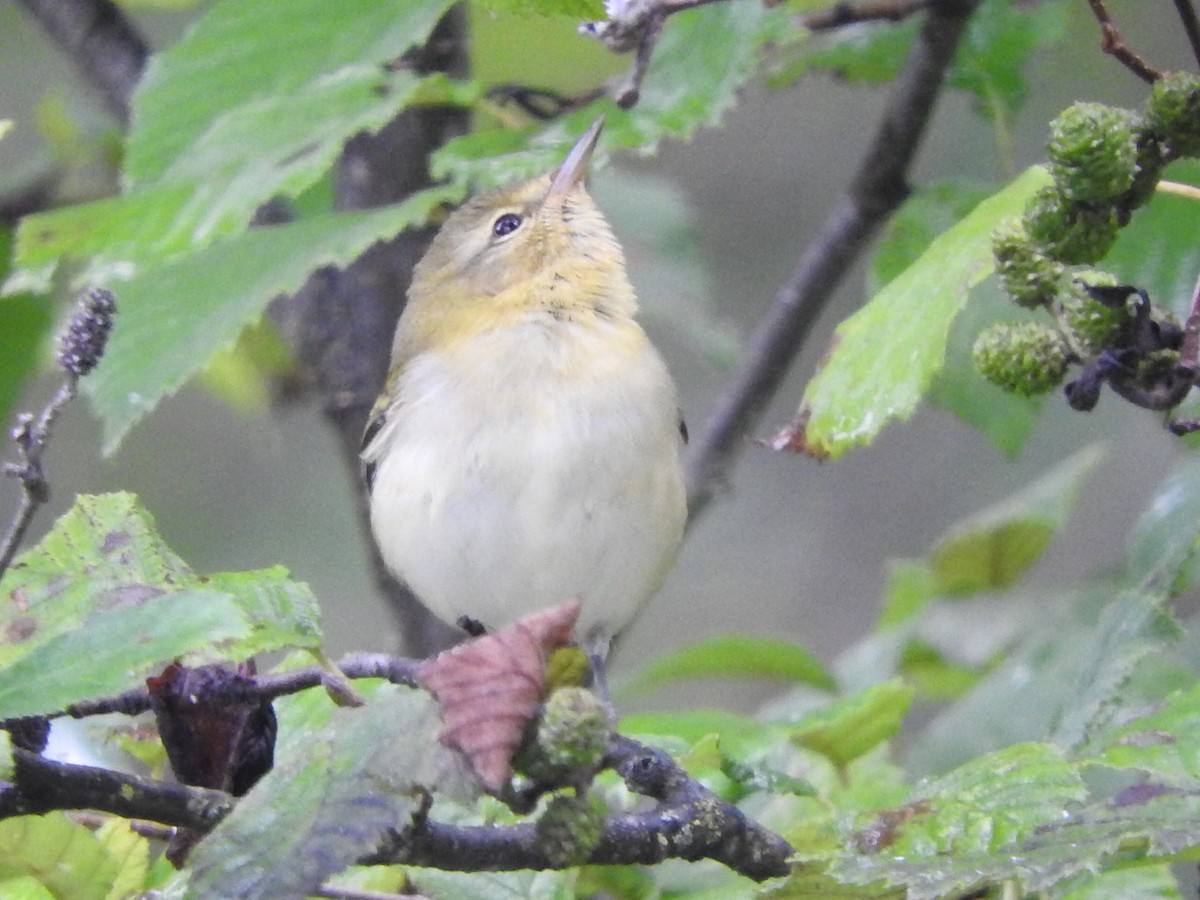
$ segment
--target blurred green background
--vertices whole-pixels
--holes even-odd
[[[748,441],[726,490],[693,529],[663,591],[624,639],[614,664],[616,681],[649,659],[701,637],[733,632],[794,638],[830,661],[873,622],[890,557],[918,556],[955,520],[1000,499],[1082,445],[1103,441],[1108,452],[1072,523],[1035,571],[1035,579],[1058,582],[1103,569],[1121,552],[1126,532],[1171,462],[1187,450],[1150,415],[1108,398],[1090,416],[1071,413],[1055,398],[1020,459],[1008,460],[968,426],[933,408],[889,429],[876,445],[829,464],[775,453]],[[887,99],[887,87],[848,84],[817,74],[779,91],[754,84],[718,128],[703,131],[689,144],[667,144],[653,158],[622,158],[594,179],[595,192],[627,245],[632,280],[642,296],[646,324],[676,375],[693,436],[699,434],[729,371],[728,364],[850,179]],[[68,409],[46,459],[55,499],[35,522],[34,539],[82,492],[133,490],[156,516],[165,539],[200,572],[285,564],[321,597],[330,651],[394,649],[391,618],[375,595],[353,501],[354,485],[318,412],[301,405],[282,405],[261,414],[239,411],[193,384],[136,427],[113,459],[99,458],[100,430],[82,401]],[[945,93],[912,177],[915,186],[950,177],[998,182],[1042,157],[1048,119],[1077,98],[1136,107],[1145,87],[1097,49],[1099,32],[1083,0],[1071,3],[1067,37],[1032,61],[1030,98],[1000,150],[994,128],[974,113],[968,96]],[[0,145],[0,189],[7,191],[60,160],[78,128],[91,137],[91,154],[74,158],[69,190],[77,197],[111,189],[104,164],[112,123],[63,55],[14,3],[0,5],[0,116],[17,124]],[[574,33],[575,22],[526,19],[474,11],[472,56],[477,77],[572,91],[624,72],[627,63]],[[789,420],[836,324],[865,300],[862,267],[829,306],[755,435],[765,436]],[[1191,60],[1167,0],[1126,0],[1109,4],[1132,44],[1161,68],[1187,67]],[[720,682],[619,701],[628,709],[716,703],[749,706],[771,687]],[[671,181],[694,222],[695,242],[655,241],[650,213],[664,198],[646,196],[648,176]],[[156,47],[166,46],[205,6],[135,7],[129,10]],[[41,377],[22,386],[23,407],[40,408],[54,388],[46,351]],[[0,518],[7,522],[18,493],[16,483],[0,486]],[[670,250],[702,260],[704,272],[673,267],[665,256]]]

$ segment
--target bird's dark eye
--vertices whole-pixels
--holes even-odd
[[[493,234],[498,237],[505,236],[516,230],[522,223],[522,217],[514,213],[505,213],[497,218],[492,227]]]

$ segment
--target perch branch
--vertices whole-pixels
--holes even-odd
[[[892,91],[883,120],[845,198],[833,210],[754,333],[729,384],[719,399],[702,435],[686,460],[690,516],[698,516],[720,488],[745,436],[777,388],[826,304],[883,221],[908,195],[907,173],[924,135],[946,72],[977,0],[942,0],[930,4],[928,15]]]
[[[19,0],[22,6],[73,59],[88,81],[98,89],[109,108],[124,125],[129,121],[131,98],[150,51],[145,41],[119,7],[111,0]]]
[[[756,881],[787,874],[793,850],[786,841],[756,823],[692,779],[661,750],[649,748],[629,738],[615,734],[605,763],[619,774],[631,790],[659,801],[652,809],[643,812],[611,815],[605,819],[600,840],[587,861],[594,864],[655,864],[669,858],[689,860],[712,859]],[[497,871],[557,868],[532,824],[501,826],[452,826],[425,819],[402,831],[392,833],[376,853],[362,861],[367,864],[394,864],[427,865],[464,871]]]
[[[787,874],[793,849],[781,838],[753,821],[689,777],[666,753],[615,734],[605,763],[617,771],[631,789],[658,801],[652,809],[642,812],[610,815],[604,822],[601,839],[589,859],[596,864],[654,864],[669,858],[715,860],[756,881]],[[207,833],[232,810],[237,800],[225,792],[163,782],[95,767],[58,762],[21,749],[14,749],[15,781],[0,788],[0,819],[51,811],[88,809]],[[459,871],[501,871],[527,868],[542,869],[562,867],[549,859],[532,823],[501,826],[455,826],[424,819],[404,830],[387,835],[379,849],[359,861],[363,865],[406,863]]]
[[[1113,21],[1104,0],[1089,0],[1089,5],[1101,28],[1101,50],[1112,56],[1138,77],[1148,83],[1153,83],[1161,77],[1161,73],[1148,64],[1130,48]]]

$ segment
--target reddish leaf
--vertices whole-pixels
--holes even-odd
[[[444,726],[439,740],[466,755],[477,777],[489,791],[498,792],[511,777],[511,760],[522,740],[523,733],[544,695],[546,664],[552,651],[566,644],[582,607],[578,600],[535,613],[498,632],[473,639],[439,655],[422,666],[418,682],[438,700]]]

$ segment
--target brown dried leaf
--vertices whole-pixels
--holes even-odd
[[[441,742],[465,755],[477,777],[489,791],[499,792],[512,776],[511,761],[520,743],[526,726],[543,697],[547,661],[551,653],[568,641],[582,605],[577,600],[535,613],[493,634],[477,637],[435,657],[422,666],[418,678],[420,685],[431,693],[439,703],[444,727],[440,735]]]

